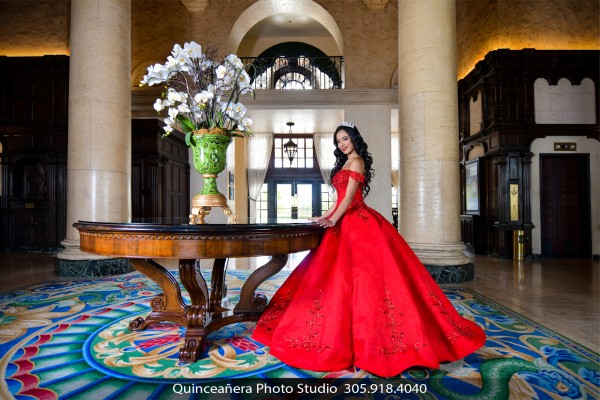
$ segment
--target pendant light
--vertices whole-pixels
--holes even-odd
[[[291,166],[293,161],[297,154],[298,148],[297,144],[292,140],[292,126],[294,126],[294,122],[286,122],[289,127],[289,134],[290,136],[288,141],[284,145],[284,151],[286,154],[290,162],[290,166]]]

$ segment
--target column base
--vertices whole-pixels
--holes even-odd
[[[474,280],[474,264],[472,263],[454,266],[447,266],[431,265],[423,264],[437,284],[459,284]]]
[[[55,264],[55,272],[58,276],[65,277],[87,277],[85,278],[118,275],[131,272],[135,270],[127,258],[112,258],[86,253],[80,250],[79,241],[66,239],[60,243],[64,247],[64,251],[58,253]]]
[[[465,254],[466,247],[463,243],[445,244],[441,244],[419,243],[409,242],[409,245],[426,268],[438,284],[460,284],[474,279],[474,265],[471,259]]]
[[[134,270],[128,259],[123,258],[107,259],[81,260],[69,260],[57,258],[55,264],[55,272],[58,276],[65,277],[87,277],[85,278],[108,276],[118,275],[131,272]]]

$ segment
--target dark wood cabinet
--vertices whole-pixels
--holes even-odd
[[[531,254],[531,230],[535,228],[532,222],[531,190],[532,162],[531,144],[535,139],[553,136],[562,137],[586,137],[599,141],[599,59],[600,51],[562,50],[540,50],[530,49],[516,50],[500,49],[488,53],[465,78],[458,82],[459,110],[459,144],[462,157],[461,161],[463,209],[461,214],[467,215],[465,196],[465,167],[473,158],[470,154],[475,151],[480,163],[480,193],[482,197],[477,217],[462,217],[463,241],[486,253],[504,257],[512,257],[513,231],[524,230],[526,239],[525,248],[526,254]],[[595,108],[596,122],[583,124],[563,123],[551,123],[537,124],[535,118],[534,82],[541,77],[551,85],[556,85],[560,79],[566,79],[573,85],[580,85],[583,79],[591,79],[595,88]],[[474,245],[476,237],[482,237],[481,247]],[[590,252],[586,250],[576,254],[585,258]],[[473,108],[478,115],[471,115]]]
[[[41,57],[0,57],[0,249],[17,250],[55,250],[65,237],[66,205],[66,180],[68,81],[69,60],[67,56],[45,56]]]
[[[45,56],[41,57],[0,57],[0,251],[57,251],[66,235],[68,111],[69,56]],[[158,218],[178,216],[185,217],[189,214],[189,173],[188,150],[181,135],[175,134],[163,139],[159,120],[132,120],[132,217]]]
[[[158,218],[187,217],[190,212],[190,177],[189,150],[186,145],[182,134],[175,132],[168,136],[163,138],[162,122],[155,119],[133,119],[132,124],[132,189],[132,218]]]

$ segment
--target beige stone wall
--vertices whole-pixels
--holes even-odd
[[[462,78],[470,72],[478,61],[482,60],[489,51],[501,48],[517,50],[525,48],[535,48],[539,50],[570,49],[600,50],[600,9],[598,0],[495,0],[491,1],[473,0],[457,0],[457,36],[458,64],[458,79]]]
[[[344,41],[344,56],[346,79],[346,88],[355,89],[389,88],[392,77],[398,65],[397,48],[398,32],[397,1],[390,1],[384,10],[368,10],[360,0],[320,0],[316,1],[327,10],[337,22],[342,33]]]
[[[0,55],[13,57],[22,56],[69,55],[68,34],[69,28],[70,4],[69,0],[0,0]]]
[[[157,1],[133,0],[132,7],[133,22],[132,45],[132,82],[138,81],[145,72],[147,65],[156,62],[164,62],[173,44],[193,40],[203,45],[211,44],[222,52],[226,51],[229,34],[235,22],[247,7],[256,2],[252,0],[222,0],[218,8],[209,5],[204,12],[189,14],[179,0],[163,0]],[[342,33],[345,47],[344,52],[346,75],[346,88],[361,89],[389,88],[392,76],[397,66],[397,2],[390,2],[384,10],[376,11],[369,10],[358,0],[321,0],[316,2],[327,10],[336,21]],[[329,39],[317,39],[312,43],[327,53],[334,47]],[[255,47],[253,55],[246,52],[246,43],[242,56],[256,56],[264,50],[264,45]],[[157,15],[172,15],[168,23],[156,19]]]
[[[457,0],[457,27],[458,79],[462,78],[491,50],[502,48],[520,49],[530,47],[541,49],[600,49],[599,9],[597,0]],[[132,85],[136,85],[150,63],[164,62],[174,43],[195,40],[202,44],[212,44],[225,53],[230,32],[236,20],[256,0],[220,0],[218,9],[211,2],[204,12],[190,14],[179,0],[132,0]],[[370,11],[359,0],[315,0],[318,4],[326,9],[336,21],[343,36],[347,89],[389,88],[391,79],[397,67],[397,0],[390,1],[384,10]],[[0,5],[0,56],[40,56],[46,54],[69,54],[70,0],[1,0]],[[315,44],[320,47],[319,42],[328,43],[322,39],[315,39]]]

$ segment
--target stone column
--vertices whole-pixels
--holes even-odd
[[[400,129],[401,223],[400,231],[420,259],[440,283],[458,283],[473,278],[473,265],[464,253],[465,247],[461,241],[460,222],[460,199],[458,137],[458,115],[455,0],[399,0],[398,8],[399,20],[399,74],[398,92]]]
[[[69,95],[68,126],[67,193],[67,237],[62,243],[66,250],[58,254],[57,271],[60,275],[81,276],[93,276],[124,272],[130,268],[125,260],[108,260],[79,251],[79,233],[72,225],[79,220],[117,222],[127,221],[131,214],[131,89],[130,85],[131,63],[131,0],[71,0]]]

